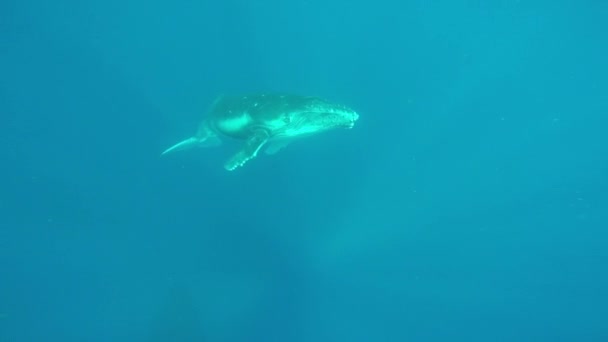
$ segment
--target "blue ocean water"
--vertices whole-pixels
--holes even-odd
[[[0,341],[608,341],[608,95],[608,2],[595,0],[333,1],[144,1],[7,0],[0,2]],[[320,96],[355,108],[362,116],[352,130],[331,132],[294,143],[274,156],[261,155],[233,173],[221,167],[238,145],[191,151],[160,158],[162,150],[192,134],[216,95],[274,91]]]

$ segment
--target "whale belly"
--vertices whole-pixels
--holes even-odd
[[[217,119],[215,124],[217,129],[226,134],[231,134],[238,133],[249,127],[252,124],[253,120],[248,113],[242,113],[235,116],[229,116],[219,119]]]

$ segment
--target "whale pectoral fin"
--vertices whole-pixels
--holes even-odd
[[[221,145],[222,143],[221,139],[216,135],[210,135],[204,138],[205,139],[198,138],[198,147],[213,147]]]
[[[221,144],[221,140],[212,130],[207,127],[201,127],[197,133],[197,135],[189,138],[178,143],[165,150],[161,155],[164,155],[168,153],[183,150],[185,150],[197,147],[208,147],[217,146]]]
[[[273,155],[275,154],[287,146],[291,141],[286,139],[286,140],[275,141],[271,141],[265,149],[265,153],[269,155]]]
[[[198,145],[198,138],[194,137],[191,137],[176,144],[163,151],[161,155],[165,155],[165,154],[181,150],[189,149],[194,147]]]
[[[251,137],[247,140],[241,150],[237,153],[229,160],[225,164],[224,166],[226,170],[231,171],[235,169],[244,165],[248,161],[256,157],[257,153],[261,148],[268,140],[268,133],[264,131],[258,131]]]
[[[212,136],[204,139],[197,137],[192,137],[182,141],[174,145],[163,151],[161,155],[164,155],[172,152],[189,149],[197,147],[208,147],[217,146],[221,144],[221,140],[216,136]]]
[[[215,131],[210,128],[208,122],[204,121],[200,126],[197,132],[196,136],[199,141],[199,147],[210,147],[217,146],[221,144],[221,140]]]

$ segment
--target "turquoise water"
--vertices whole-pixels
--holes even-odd
[[[604,1],[297,1],[72,1],[10,0],[0,3],[0,320],[0,341],[608,341],[608,152],[608,37],[608,4]],[[216,95],[274,91],[320,96],[355,108],[361,116],[354,129],[331,132],[295,142],[274,156],[261,155],[236,172],[226,172],[221,165],[239,148],[237,143],[160,157],[162,150],[192,134]]]

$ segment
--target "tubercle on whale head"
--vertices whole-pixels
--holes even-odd
[[[359,118],[359,114],[357,112],[353,111],[351,113],[351,120],[348,124],[346,128],[350,128],[349,129],[353,128],[355,124],[358,120]]]
[[[341,107],[338,109],[330,110],[322,114],[320,119],[324,122],[330,127],[352,129],[359,118],[359,114],[353,110],[349,108],[345,107]]]
[[[324,127],[325,129],[340,128],[353,128],[356,122],[359,118],[359,114],[352,109],[346,106],[328,101],[321,98],[310,98],[308,102],[304,106],[301,112],[305,113],[303,121],[310,125]]]

